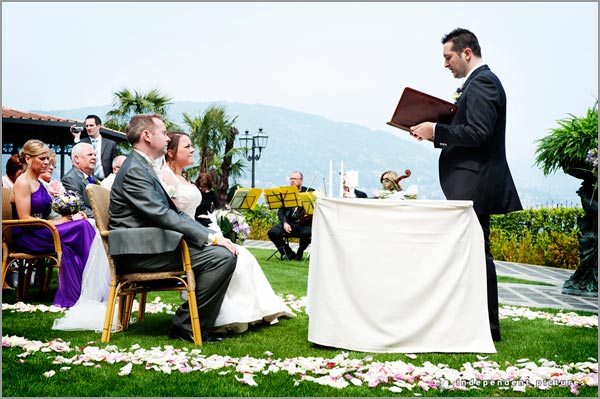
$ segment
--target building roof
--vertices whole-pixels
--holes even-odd
[[[76,123],[83,124],[85,121],[54,116],[22,111],[3,106],[2,107],[2,123],[19,123],[39,125],[58,126],[62,126],[67,127]],[[117,140],[119,142],[126,141],[126,137],[124,133],[119,131],[102,126],[100,132],[104,136]]]
[[[30,120],[51,121],[55,121],[77,123],[81,123],[81,121],[65,118],[53,116],[21,111],[17,110],[4,106],[2,106],[2,117],[4,118],[25,119]]]

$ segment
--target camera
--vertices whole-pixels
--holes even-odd
[[[71,130],[73,133],[79,133],[83,132],[84,128],[82,127],[72,127]]]

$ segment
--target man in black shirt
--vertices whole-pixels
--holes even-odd
[[[281,254],[289,260],[302,260],[303,252],[311,243],[312,231],[312,215],[306,215],[302,206],[290,208],[280,208],[278,211],[279,222],[268,231],[268,235],[270,239],[275,245]],[[299,192],[314,191],[314,189],[302,186],[303,180],[302,172],[295,171],[290,174],[290,185],[297,187]],[[284,236],[291,237],[296,237],[300,239],[298,251],[296,254],[284,240]]]

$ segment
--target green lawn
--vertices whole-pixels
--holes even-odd
[[[2,362],[2,396],[22,396],[67,397],[71,396],[138,397],[179,396],[183,397],[226,396],[270,397],[397,396],[546,396],[551,397],[572,396],[570,385],[545,389],[526,386],[525,392],[513,391],[508,380],[498,380],[492,387],[490,381],[474,380],[469,391],[440,389],[443,380],[430,378],[435,372],[450,376],[452,370],[467,377],[471,366],[478,370],[477,376],[491,371],[503,376],[513,366],[524,376],[520,379],[532,378],[532,371],[543,373],[540,358],[563,367],[562,373],[571,374],[597,368],[598,340],[597,328],[569,327],[541,319],[530,320],[509,318],[501,320],[503,341],[496,343],[497,354],[452,354],[432,353],[415,355],[361,353],[317,346],[307,341],[308,318],[301,310],[294,319],[282,319],[277,325],[256,327],[243,334],[229,336],[221,343],[197,347],[168,339],[166,335],[172,316],[165,313],[147,314],[145,320],[133,323],[128,331],[112,334],[109,346],[100,342],[100,334],[92,332],[67,332],[50,330],[53,320],[62,315],[44,312],[19,313],[4,310],[2,314],[2,337],[17,336],[46,343],[59,338],[70,344],[71,352],[35,351],[26,356],[23,347],[6,347],[3,339]],[[266,261],[272,251],[252,249],[277,293],[284,295],[292,294],[299,298],[306,295],[308,262],[282,262],[274,258]],[[359,383],[341,389],[321,385],[314,380],[338,371],[342,380]],[[368,384],[366,371],[399,369],[394,376]],[[176,364],[187,356],[188,371],[154,371],[153,366]],[[120,371],[128,362],[115,362],[117,358],[130,359],[136,357],[130,374],[119,376]],[[34,290],[27,303],[50,304],[53,296],[39,297]],[[577,387],[580,396],[597,397],[597,387]],[[161,293],[163,303],[180,303],[177,293]],[[244,371],[253,376],[256,386],[240,383]],[[3,295],[3,303],[14,303],[14,295]],[[592,357],[591,365],[580,365],[581,370],[576,370],[575,363],[589,362]],[[506,391],[497,386],[503,383],[510,385]],[[44,372],[55,371],[55,376],[45,377]],[[556,314],[556,309],[535,309]],[[430,387],[422,384],[432,381],[439,383]],[[273,367],[259,368],[265,361]],[[65,364],[63,358],[79,364]],[[406,380],[398,380],[399,372]],[[293,364],[297,373],[290,371]],[[185,347],[186,352],[177,352]]]
[[[537,285],[548,286],[552,286],[553,284],[542,282],[523,279],[516,278],[507,276],[497,276],[497,279],[498,283],[511,283],[522,284]]]

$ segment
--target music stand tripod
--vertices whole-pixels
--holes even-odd
[[[299,192],[296,186],[284,186],[282,187],[272,188],[263,190],[265,200],[269,208],[269,209],[290,208],[302,206],[299,196]],[[290,260],[284,248],[279,247],[266,259],[269,260],[278,253],[283,252],[285,255],[280,254],[280,260],[284,260],[284,256],[288,261]],[[284,232],[284,239],[285,245],[289,245],[289,236]]]

